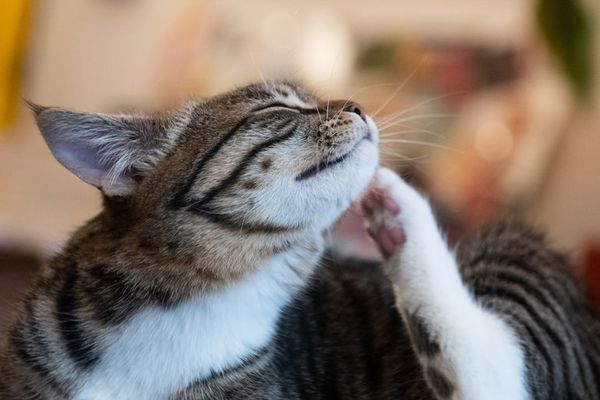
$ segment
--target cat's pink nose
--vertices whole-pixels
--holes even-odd
[[[352,101],[348,101],[346,105],[344,106],[343,111],[354,113],[361,117],[361,119],[365,120],[366,116],[364,110],[360,104]]]
[[[333,100],[329,102],[328,107],[330,114],[334,115],[340,111],[343,111],[357,114],[361,119],[366,120],[366,115],[363,108],[359,103],[349,100]]]

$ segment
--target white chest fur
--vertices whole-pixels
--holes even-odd
[[[162,399],[200,379],[233,366],[268,344],[273,334],[280,311],[303,284],[303,280],[289,267],[290,263],[305,271],[315,262],[318,255],[302,257],[292,254],[275,256],[270,262],[249,278],[217,293],[193,299],[172,309],[152,308],[139,313],[124,325],[115,337],[108,339],[111,343],[98,364],[74,398],[81,400]]]

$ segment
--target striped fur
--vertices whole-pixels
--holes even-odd
[[[497,225],[461,246],[457,260],[448,252],[424,201],[416,201],[424,213],[414,213],[414,226],[434,226],[424,235],[406,228],[407,238],[418,237],[418,252],[395,263],[420,272],[445,260],[455,267],[452,286],[438,280],[451,299],[463,298],[462,308],[432,315],[432,307],[444,308],[442,293],[390,272],[394,267],[389,260],[383,266],[340,259],[324,253],[322,233],[366,190],[377,166],[377,129],[357,105],[349,101],[323,102],[294,83],[255,84],[206,100],[189,101],[179,110],[148,116],[105,116],[33,105],[41,131],[58,161],[104,193],[104,210],[76,232],[60,254],[54,257],[23,303],[0,351],[0,399],[347,399],[423,399],[467,397],[472,385],[467,376],[489,377],[497,360],[491,359],[485,368],[470,368],[475,360],[464,357],[480,331],[505,341],[522,358],[524,387],[533,399],[585,399],[598,397],[600,330],[561,257],[547,248],[540,237],[517,225]],[[472,331],[448,317],[461,312],[489,322]],[[411,190],[405,187],[397,203],[408,208]]]
[[[478,234],[475,240],[481,246],[464,248],[459,254],[464,278],[469,288],[483,306],[494,311],[513,327],[521,342],[527,365],[527,379],[530,390],[537,399],[600,399],[600,324],[582,295],[583,290],[571,276],[568,264],[563,256],[547,248],[541,235],[513,221],[507,224],[492,226]]]

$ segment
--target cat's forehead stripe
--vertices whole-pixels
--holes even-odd
[[[302,99],[298,94],[296,90],[276,90],[274,94],[277,101],[287,104],[293,107],[309,108],[314,105],[308,103]]]

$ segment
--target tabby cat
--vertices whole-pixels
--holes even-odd
[[[351,101],[323,102],[295,83],[254,84],[207,100],[189,102],[178,110],[160,115],[100,115],[32,105],[40,130],[56,159],[81,179],[103,191],[104,209],[75,233],[61,253],[54,257],[25,301],[4,342],[0,365],[0,398],[5,399],[415,399],[600,399],[600,324],[593,316],[563,257],[547,247],[541,236],[515,223],[495,224],[464,243],[454,256],[440,234],[428,203],[389,169],[378,168],[377,128],[359,105]],[[383,256],[383,265],[342,260],[324,251],[323,233],[365,192],[363,212]]]

